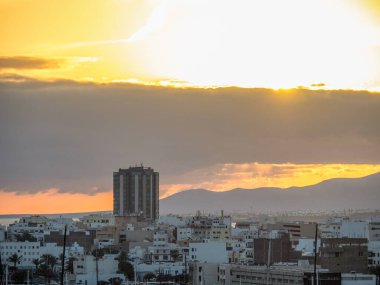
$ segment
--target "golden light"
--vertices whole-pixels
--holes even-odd
[[[237,188],[253,189],[263,187],[275,187],[284,188],[296,186],[301,187],[316,184],[328,179],[337,178],[357,178],[380,172],[380,164],[295,164],[291,163],[277,164],[247,163],[237,164],[228,163],[230,164],[220,164],[205,168],[194,170],[185,174],[180,178],[184,183],[178,183],[162,185],[161,194],[161,199],[178,192],[189,189],[206,189],[214,191],[225,191]]]
[[[68,64],[58,69],[46,70],[28,70],[18,71],[26,75],[42,78],[66,78],[78,80],[90,79],[101,82],[122,81],[129,80],[157,84],[164,82],[182,82],[186,85],[209,86],[227,86],[286,88],[322,83],[328,88],[361,89],[377,89],[380,85],[379,47],[380,43],[380,21],[374,20],[379,13],[380,6],[371,0],[361,1],[327,0],[311,1],[293,0],[285,1],[277,0],[259,1],[253,0],[167,1],[85,1],[77,2],[55,1],[15,1],[2,1],[0,7],[3,16],[0,20],[0,35],[2,39],[1,56],[21,55],[47,57],[63,57],[69,59]],[[71,58],[97,58],[97,61],[72,64]]]

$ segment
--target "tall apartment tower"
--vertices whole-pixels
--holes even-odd
[[[131,167],[127,169],[119,169],[119,171],[113,173],[114,215],[117,216],[136,216],[152,221],[158,219],[159,215],[159,172],[154,172],[153,168],[141,166]]]

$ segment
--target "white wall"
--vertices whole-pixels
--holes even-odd
[[[226,249],[226,243],[217,241],[208,241],[210,242],[198,243],[189,243],[189,260],[196,261],[206,262],[221,263],[228,263],[228,253]]]
[[[374,275],[365,274],[353,273],[342,273],[342,280],[341,285],[376,285],[376,276]]]
[[[345,220],[342,222],[341,231],[341,237],[358,238],[368,238],[368,233],[369,235],[368,228],[368,222],[366,221],[355,221]]]

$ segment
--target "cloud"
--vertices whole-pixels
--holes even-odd
[[[16,56],[6,57],[2,56],[4,57],[0,57],[0,69],[46,69],[59,68],[62,60],[35,57],[23,56]]]
[[[125,44],[129,43],[128,39],[117,39],[113,40],[104,40],[94,41],[76,42],[59,46],[58,49],[77,48],[90,46],[105,45],[110,45]]]
[[[93,193],[112,190],[112,172],[120,167],[127,167],[142,162],[160,172],[162,184],[193,184],[186,174],[197,169],[208,169],[216,165],[253,163],[266,164],[363,164],[380,164],[380,130],[377,125],[380,120],[380,93],[344,90],[284,90],[225,88],[207,89],[185,88],[178,89],[117,83],[111,84],[80,83],[66,80],[47,82],[35,80],[8,80],[18,76],[8,74],[0,82],[0,188],[19,192],[37,192],[41,189],[58,188],[61,193]]]
[[[174,184],[161,185],[161,196],[163,198],[180,191],[190,189],[206,189],[216,191],[225,191],[237,188],[254,189],[262,187],[275,187],[286,188],[294,186],[304,186],[316,184],[325,180],[335,178],[357,178],[380,172],[380,164],[294,164],[290,163],[276,164],[263,163],[256,163],[229,164],[219,164],[204,168],[194,170],[175,177],[172,181]],[[181,184],[182,181],[186,181],[186,183]]]

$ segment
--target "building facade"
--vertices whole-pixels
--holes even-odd
[[[156,220],[159,216],[159,173],[154,171],[151,167],[135,166],[137,167],[130,167],[127,169],[121,169],[113,174],[114,213],[115,216],[134,216],[141,217],[147,220]]]

